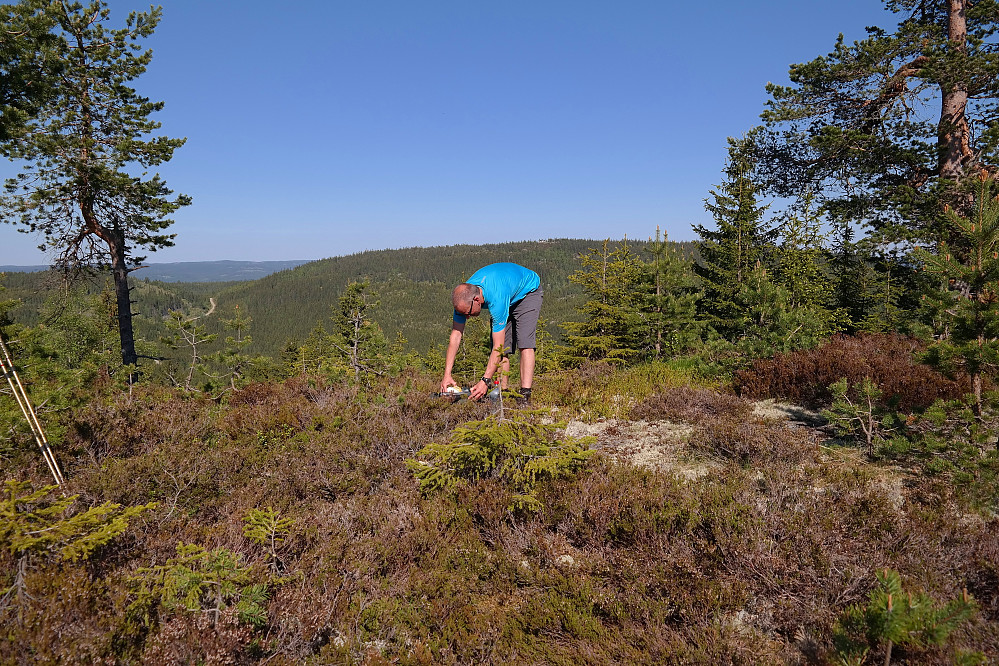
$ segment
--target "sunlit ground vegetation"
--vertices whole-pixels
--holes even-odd
[[[941,400],[927,408],[921,386],[905,388],[903,366],[881,367],[877,385],[900,386],[890,399],[838,407],[832,394],[798,401],[852,419],[873,410],[880,425],[870,454],[861,433],[817,428],[824,420],[803,408],[769,411],[682,363],[652,362],[624,368],[593,362],[540,376],[530,409],[434,398],[438,376],[412,367],[361,382],[307,374],[250,384],[222,395],[142,383],[128,388],[108,378],[92,381],[83,398],[48,414],[67,484],[58,490],[23,427],[3,439],[4,494],[0,502],[0,656],[3,663],[294,664],[450,664],[987,663],[999,653],[999,466],[990,421],[977,420],[941,378]],[[819,368],[843,361],[842,341],[748,369],[739,381],[759,398],[786,398],[776,392],[791,366],[798,369],[795,386],[827,384]],[[647,445],[672,452],[655,463],[639,463],[619,432],[633,426],[653,435]],[[897,353],[898,338],[874,335],[852,349],[853,364]]]

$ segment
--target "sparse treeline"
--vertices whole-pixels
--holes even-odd
[[[239,310],[251,320],[245,351],[255,360],[246,377],[277,378],[321,367],[339,367],[327,342],[341,297],[362,284],[370,303],[363,316],[401,356],[436,369],[447,321],[449,289],[482,262],[509,260],[547,266],[542,368],[574,368],[586,361],[607,360],[626,365],[648,361],[680,359],[726,372],[750,365],[754,359],[816,346],[836,333],[899,332],[942,342],[954,331],[953,309],[946,304],[968,289],[956,266],[971,266],[971,249],[986,257],[995,243],[990,237],[962,238],[957,232],[944,253],[922,249],[913,254],[897,244],[884,254],[870,237],[854,238],[848,226],[832,227],[811,195],[781,211],[769,211],[757,182],[749,138],[730,142],[730,157],[719,184],[705,202],[715,224],[694,226],[698,242],[674,244],[657,229],[648,240],[567,240],[372,252],[315,262],[253,282],[202,284],[138,282],[135,289],[140,354],[147,379],[161,380],[186,368],[189,359],[176,340],[178,322],[188,321],[204,330],[206,373],[222,376],[221,369],[208,367],[221,352],[227,335],[224,322]],[[13,313],[20,323],[52,332],[75,327],[78,308],[90,308],[89,318],[114,321],[114,304],[109,285],[78,289],[59,282],[43,301],[39,296],[42,274],[9,277],[10,293],[24,301]],[[952,209],[946,213],[954,229],[990,219],[993,181],[982,175],[969,219]],[[486,343],[473,327],[466,353],[471,375]],[[957,368],[952,355],[939,355],[941,367]],[[934,262],[950,255],[946,277]],[[989,274],[983,274],[979,290],[988,293]]]
[[[999,246],[995,233],[995,182],[984,169],[970,182],[968,210],[942,209],[947,231],[936,244],[906,244],[899,238],[885,250],[884,233],[856,238],[852,226],[831,224],[828,207],[810,193],[778,212],[767,207],[751,137],[730,140],[729,161],[705,203],[715,224],[694,226],[700,241],[677,246],[657,230],[648,240],[523,242],[494,246],[394,250],[316,262],[251,283],[185,285],[145,282],[137,284],[139,351],[147,378],[216,390],[235,387],[230,372],[215,364],[225,356],[226,324],[238,311],[243,319],[241,378],[275,379],[325,368],[335,376],[346,366],[360,380],[363,362],[338,359],[345,337],[335,332],[344,296],[364,299],[359,321],[381,341],[379,368],[402,367],[407,362],[438,369],[450,288],[483,261],[514,260],[547,267],[545,324],[540,361],[544,369],[574,368],[587,361],[609,361],[622,365],[664,360],[691,363],[711,372],[739,370],[759,359],[819,345],[835,334],[897,332],[921,338],[931,346],[933,362],[944,371],[966,371],[974,378],[977,412],[982,408],[983,392],[998,361],[993,359],[996,278],[990,265]],[[110,285],[82,290],[62,285],[25,318],[25,336],[50,339],[49,358],[62,358],[72,372],[92,342],[96,364],[108,364],[107,342],[80,336],[81,320],[115,322],[115,304]],[[473,376],[487,346],[473,328],[460,366]],[[42,278],[21,275],[10,280],[13,294],[25,293]],[[185,328],[197,328],[200,351],[177,338]],[[189,369],[192,359],[203,376],[199,383]],[[262,333],[269,339],[266,345],[253,344]]]

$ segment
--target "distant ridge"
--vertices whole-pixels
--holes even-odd
[[[220,260],[216,261],[159,263],[151,263],[131,274],[133,278],[167,282],[223,282],[256,280],[280,271],[290,269],[308,263],[309,260],[263,261],[247,261]],[[34,265],[30,266],[0,265],[0,272],[34,272],[48,270],[48,266]]]
[[[581,268],[580,257],[604,242],[591,239],[550,239],[543,241],[521,241],[496,244],[421,247],[369,251],[305,262],[196,262],[154,265],[133,273],[137,336],[149,342],[161,339],[166,333],[165,323],[173,310],[199,318],[217,305],[205,322],[208,332],[225,336],[223,320],[232,317],[236,307],[251,320],[249,353],[276,358],[304,342],[321,323],[327,332],[340,297],[351,282],[367,281],[374,301],[369,316],[381,326],[388,340],[423,354],[446,342],[451,323],[451,290],[481,267],[494,262],[513,261],[540,273],[544,290],[543,322],[555,342],[562,337],[562,323],[579,320],[586,297],[581,287],[569,277]],[[26,326],[36,325],[52,289],[61,282],[44,273],[10,273],[0,283],[5,288],[4,297],[20,302],[12,312],[16,322]],[[275,271],[257,279],[246,273],[234,276],[240,265]],[[85,285],[94,294],[106,288],[106,279],[91,281]],[[197,266],[214,268],[213,273],[188,273],[183,269]],[[636,254],[644,251],[645,243],[631,241],[630,246]],[[690,245],[674,244],[689,256]]]

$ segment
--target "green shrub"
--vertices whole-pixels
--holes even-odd
[[[30,482],[7,481],[5,485],[5,497],[0,500],[0,548],[16,556],[34,553],[48,555],[57,559],[71,561],[88,559],[96,549],[106,544],[126,530],[130,520],[143,512],[156,507],[156,502],[140,506],[126,507],[110,502],[75,513],[70,512],[79,495],[61,498],[52,497],[58,486],[48,486],[32,492]]]
[[[454,430],[448,443],[430,443],[419,452],[420,459],[407,459],[407,465],[417,478],[424,494],[454,489],[459,484],[492,477],[498,478],[514,492],[510,507],[534,510],[540,506],[534,490],[540,482],[572,475],[583,466],[593,453],[588,447],[593,438],[556,438],[556,432],[563,424],[532,423],[529,415],[515,412],[511,418],[503,420],[491,416],[484,420],[470,422]]]
[[[244,565],[242,556],[224,548],[209,551],[198,545],[180,543],[177,547],[177,557],[169,559],[165,564],[140,569],[128,580],[134,599],[128,608],[128,614],[149,625],[160,607],[170,612],[208,610],[216,621],[227,608],[234,607],[240,622],[260,627],[268,621],[264,604],[269,596],[267,583],[259,581],[251,566]]]

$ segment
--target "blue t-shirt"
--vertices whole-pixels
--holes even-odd
[[[493,333],[503,331],[507,323],[510,306],[540,286],[540,278],[537,273],[514,263],[504,262],[485,266],[474,273],[465,283],[481,287],[485,301],[484,306],[490,311]],[[454,310],[453,319],[455,323],[464,324],[467,320],[466,316]]]

